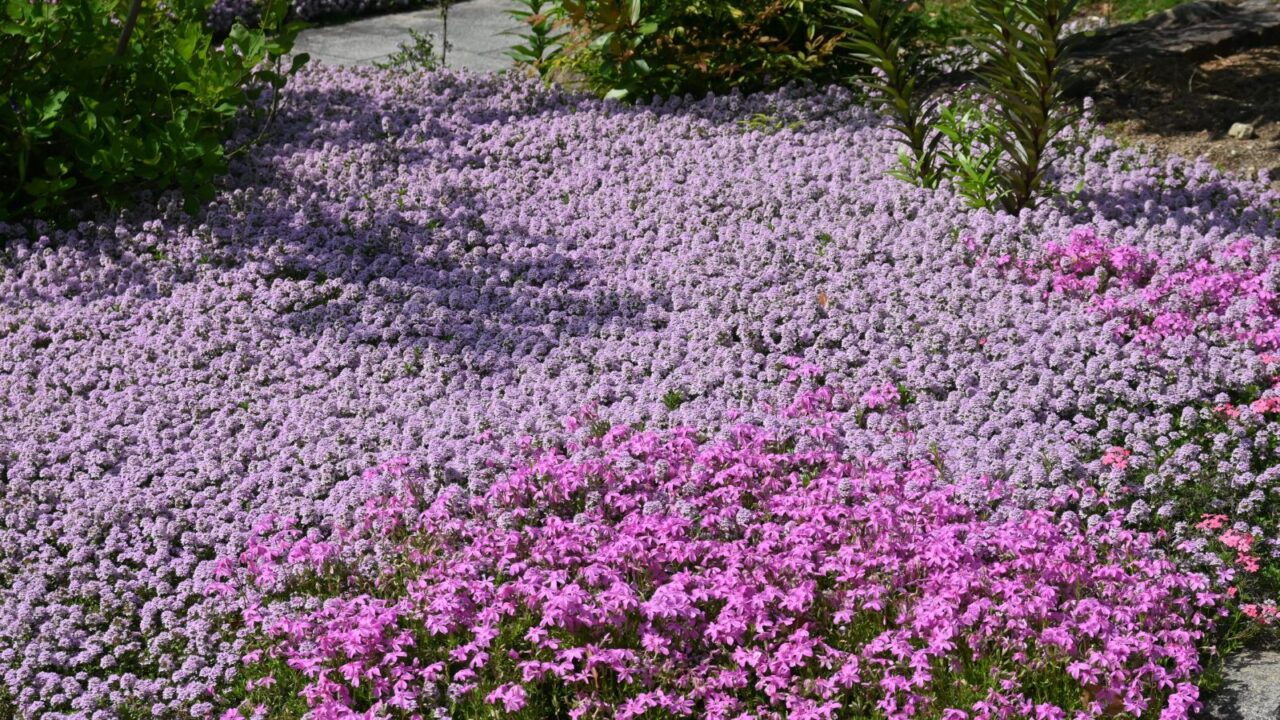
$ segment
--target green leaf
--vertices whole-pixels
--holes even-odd
[[[187,27],[185,33],[175,39],[174,48],[183,61],[188,61],[193,57],[197,45],[200,41],[203,35],[199,27],[193,25]]]
[[[69,91],[64,90],[53,93],[46,98],[39,111],[39,122],[45,123],[56,118],[60,113],[65,102],[69,96]]]
[[[629,17],[630,25],[635,26],[640,18],[641,12],[641,0],[630,0],[629,7]]]
[[[43,163],[43,167],[46,174],[52,178],[56,178],[66,174],[71,167],[65,160],[59,157],[47,157]]]

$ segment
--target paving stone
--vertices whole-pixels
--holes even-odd
[[[1280,720],[1280,651],[1251,651],[1240,653],[1228,659],[1224,673],[1224,683],[1222,689],[1206,700],[1200,720]]]
[[[434,35],[438,49],[443,26],[438,7],[351,20],[343,24],[312,28],[301,32],[295,44],[295,52],[308,52],[316,60],[329,64],[350,65],[370,65],[395,53],[401,43],[411,42],[410,30]],[[448,27],[450,48],[447,59],[448,66],[479,71],[499,71],[513,65],[507,51],[519,40],[510,33],[521,30],[521,25],[508,14],[517,7],[512,0],[467,0],[450,6]]]

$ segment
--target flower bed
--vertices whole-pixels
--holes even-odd
[[[165,199],[153,212],[87,221],[71,231],[34,233],[11,227],[0,283],[0,676],[11,700],[26,716],[211,715],[224,711],[257,635],[226,621],[241,609],[230,595],[210,591],[222,559],[239,557],[258,518],[272,513],[324,535],[355,520],[366,500],[399,490],[385,475],[363,480],[361,470],[406,455],[416,475],[483,493],[495,460],[519,455],[518,436],[564,439],[563,420],[590,404],[602,426],[697,427],[715,436],[729,421],[783,431],[788,356],[825,367],[824,381],[865,405],[905,406],[905,413],[844,412],[830,424],[848,457],[864,457],[886,479],[924,459],[951,478],[992,478],[1002,497],[947,500],[963,520],[1004,532],[1048,509],[1071,537],[1092,537],[1121,513],[1128,529],[1157,532],[1182,573],[1203,572],[1244,603],[1266,608],[1257,580],[1277,565],[1275,363],[1264,323],[1275,308],[1276,198],[1200,165],[1155,165],[1098,137],[1059,164],[1059,183],[1076,194],[1014,219],[971,211],[947,192],[925,193],[884,177],[894,159],[891,134],[844,93],[795,91],[628,108],[541,90],[513,79],[322,70],[304,73],[275,133],[196,220]],[[1181,289],[1189,272],[1207,288],[1199,299]],[[1207,513],[1228,516],[1219,529],[1198,528]],[[1244,535],[1254,573],[1238,558]]]
[[[432,4],[429,0],[292,0],[293,18],[309,22],[340,19],[384,12],[422,7]],[[236,20],[254,21],[258,16],[258,4],[256,0],[216,0],[209,11],[209,23],[211,27],[223,31],[229,30]]]
[[[1057,520],[1052,507],[994,520],[972,506],[999,502],[1006,490],[987,478],[956,481],[923,460],[895,469],[844,458],[832,424],[832,391],[823,387],[801,393],[784,417],[805,416],[805,450],[786,450],[793,436],[729,422],[727,438],[707,443],[687,428],[659,434],[618,425],[560,449],[529,449],[481,493],[411,475],[403,458],[370,474],[395,477],[400,492],[369,503],[352,528],[328,543],[268,517],[235,563],[225,562],[219,575],[247,583],[251,600],[242,618],[264,641],[246,654],[245,700],[224,717],[241,718],[305,698],[305,710],[320,718],[418,711],[481,718],[496,708],[525,717],[606,717],[629,720],[654,712],[670,717],[736,718],[945,717],[1109,717],[1119,711],[1180,719],[1197,703],[1198,649],[1222,605],[1206,574],[1182,572],[1153,550],[1153,536],[1128,530],[1119,511],[1090,524]]]

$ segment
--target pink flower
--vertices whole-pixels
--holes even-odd
[[[486,696],[485,701],[490,704],[501,703],[504,710],[509,713],[519,712],[526,705],[527,699],[526,691],[521,685],[514,683],[507,683],[499,687]]]
[[[1111,466],[1119,470],[1123,470],[1128,467],[1131,451],[1119,446],[1113,446],[1106,451],[1101,460],[1103,465]]]
[[[869,390],[862,395],[861,399],[864,405],[870,409],[877,409],[891,405],[897,404],[900,400],[900,395],[896,386],[890,383],[885,383]]]
[[[1240,532],[1233,529],[1229,529],[1220,536],[1220,541],[1227,546],[1240,552],[1247,552],[1251,549],[1255,539],[1251,534]]]
[[[1259,414],[1264,414],[1276,412],[1280,412],[1280,397],[1266,397],[1254,401],[1250,406],[1251,410]]]
[[[1201,521],[1195,526],[1199,529],[1204,530],[1215,530],[1221,528],[1229,518],[1225,515],[1217,514],[1204,514]]]

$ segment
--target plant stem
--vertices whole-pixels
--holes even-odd
[[[447,54],[449,46],[448,35],[448,26],[449,0],[441,0],[442,35],[441,50],[441,66],[447,66]]]
[[[142,0],[132,0],[131,5],[115,49],[115,57],[122,57],[127,48],[129,40],[136,25],[141,8]]]

